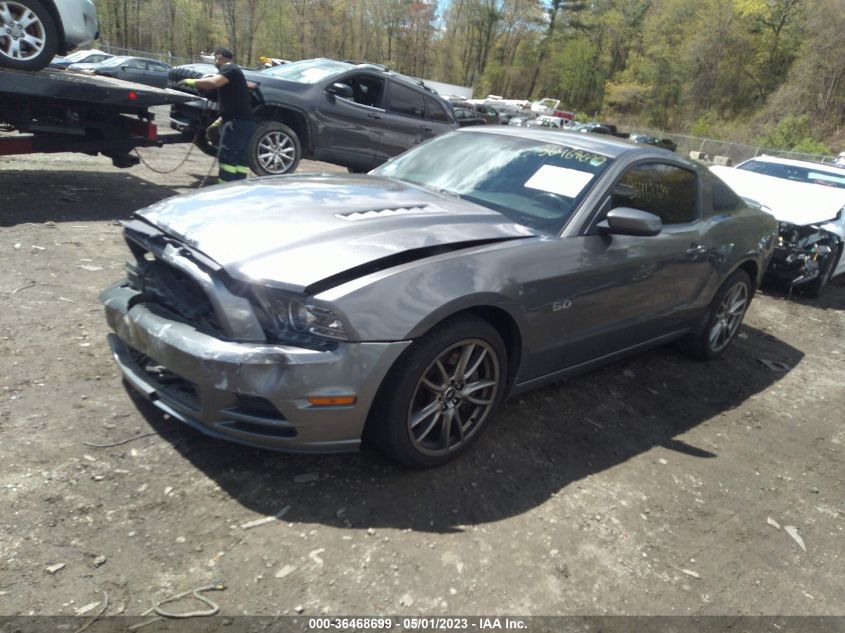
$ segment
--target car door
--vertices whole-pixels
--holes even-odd
[[[425,114],[425,102],[423,93],[410,86],[391,79],[388,83],[388,90],[385,117],[384,134],[378,152],[379,158],[384,161],[410,148],[424,140]]]
[[[146,61],[147,69],[146,74],[147,80],[144,82],[150,85],[162,88],[167,87],[168,73],[171,67],[166,64],[151,60]]]
[[[580,333],[567,342],[569,360],[579,362],[614,353],[676,332],[687,326],[695,304],[716,279],[717,268],[711,255],[710,223],[703,219],[699,178],[697,172],[687,167],[657,160],[648,160],[628,167],[616,181],[608,194],[600,202],[596,213],[581,237],[581,262],[578,289],[576,295],[561,298],[569,308],[566,312],[567,330]],[[611,209],[621,207],[634,208],[657,215],[662,221],[662,230],[654,236],[608,235],[597,225]]]
[[[385,118],[385,127],[379,152],[379,158],[384,161],[428,139],[458,127],[439,100],[424,90],[401,80],[391,79],[388,83],[388,89]]]
[[[317,136],[315,155],[316,159],[368,170],[383,161],[376,161],[377,150],[381,143],[385,113],[382,107],[384,96],[385,79],[369,73],[358,72],[335,78],[326,85],[316,110]],[[338,83],[351,88],[351,98],[330,91],[331,86]]]
[[[118,76],[121,79],[137,83],[145,83],[148,81],[146,69],[147,69],[146,62],[140,59],[130,59],[123,63],[120,68],[120,72]]]

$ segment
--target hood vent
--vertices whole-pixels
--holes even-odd
[[[431,205],[425,205],[423,206],[399,207],[374,209],[366,211],[359,211],[347,213],[340,213],[334,214],[337,218],[349,221],[356,221],[404,215],[417,215],[435,213],[448,213],[445,209]]]

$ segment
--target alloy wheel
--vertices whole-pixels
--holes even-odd
[[[47,35],[45,26],[35,13],[25,5],[15,2],[0,2],[0,54],[11,59],[24,61],[33,59],[39,56],[46,46]]]
[[[708,338],[710,349],[715,353],[722,351],[730,342],[736,333],[741,323],[748,304],[748,288],[745,283],[739,282],[730,289],[725,295],[714,318]]]
[[[431,456],[441,456],[460,450],[482,425],[497,401],[501,369],[496,352],[490,344],[480,339],[467,339],[454,344],[438,355],[429,365],[417,382],[408,411],[407,424],[412,444],[420,453]]]
[[[283,174],[288,172],[296,159],[296,148],[291,138],[282,132],[274,131],[266,134],[260,139],[257,149],[257,155],[260,165],[268,172],[274,174]]]

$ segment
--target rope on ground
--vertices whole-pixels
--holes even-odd
[[[81,633],[87,629],[97,620],[104,615],[108,607],[109,603],[109,598],[108,593],[104,591],[104,603],[99,613],[94,616],[84,625],[74,631],[74,633]]]
[[[146,437],[158,435],[162,436],[170,433],[175,432],[175,428],[170,430],[149,432],[147,433],[141,434],[122,440],[113,443],[105,444],[98,444],[87,442],[80,442],[85,446],[96,448],[109,448],[121,445]]]
[[[144,616],[154,612],[158,616],[147,621],[129,627],[130,632],[136,630],[160,620],[167,618],[176,619],[183,619],[197,617],[206,617],[214,615],[219,612],[219,605],[210,599],[199,594],[208,591],[221,591],[226,589],[225,585],[221,582],[216,582],[201,587],[165,598],[153,604],[153,606],[141,615]],[[160,606],[190,596],[208,605],[208,609],[191,611],[182,613],[175,613],[166,611]]]

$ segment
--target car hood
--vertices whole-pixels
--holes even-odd
[[[484,243],[536,236],[531,229],[513,223],[500,213],[472,203],[397,181],[373,176],[304,175],[263,178],[221,186],[167,199],[136,213],[140,217],[207,255],[237,279],[300,289],[354,269],[361,275],[392,265]]]
[[[752,199],[764,205],[778,221],[799,225],[819,224],[831,221],[845,205],[845,189],[814,184],[797,182],[730,167],[712,166],[710,170],[720,178],[742,197]]]

